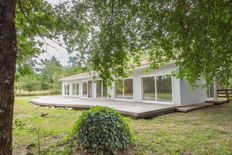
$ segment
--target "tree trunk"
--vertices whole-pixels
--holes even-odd
[[[0,155],[12,155],[12,127],[13,117],[14,95],[14,83],[16,64],[17,46],[16,39],[15,18],[15,14],[16,0],[0,0]]]

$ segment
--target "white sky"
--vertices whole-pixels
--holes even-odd
[[[42,53],[39,57],[39,59],[49,59],[53,56],[54,56],[60,61],[62,65],[68,65],[69,56],[66,50],[54,42],[50,40],[46,40],[48,44],[54,47],[55,47],[55,49],[49,46],[44,46],[44,50],[45,49],[48,51],[44,53]],[[66,1],[64,0],[45,0],[52,4],[58,4],[60,2]]]

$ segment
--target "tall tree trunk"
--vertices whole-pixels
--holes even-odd
[[[14,83],[16,64],[17,46],[16,39],[15,18],[15,14],[16,0],[0,0],[0,155],[12,155],[12,127],[13,117],[14,95]]]

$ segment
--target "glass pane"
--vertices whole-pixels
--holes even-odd
[[[66,93],[67,91],[67,89],[66,91],[67,87],[68,86],[64,85],[64,94],[67,95]]]
[[[87,96],[87,82],[84,82],[83,85],[83,96]]]
[[[97,94],[96,93],[97,98],[101,98],[102,96],[102,80],[98,80],[97,82],[96,80],[96,92]]]
[[[65,95],[69,95],[69,84],[65,84],[67,85],[64,85],[65,89]]]
[[[67,88],[67,94],[68,96],[70,91],[69,90],[70,87],[68,83]]]
[[[79,83],[77,83],[76,86],[76,95],[79,95]]]
[[[171,76],[167,75],[169,76],[157,76],[157,100],[160,101],[172,101],[172,87]]]
[[[214,97],[213,93],[214,95],[214,89],[213,84],[210,84],[207,89],[207,97],[210,98]]]
[[[72,95],[76,95],[76,84],[74,82],[72,85]]]
[[[106,98],[107,98],[107,85],[103,83],[103,97]]]
[[[133,80],[131,79],[128,79],[124,80],[124,90],[125,88],[124,93],[124,98],[127,99],[133,99]]]
[[[92,97],[92,81],[88,81],[88,97]]]
[[[121,80],[117,80],[115,81],[116,93],[116,98],[123,98],[123,81]]]
[[[153,100],[154,102],[155,98],[155,78],[153,77],[144,77],[143,79],[142,77],[143,87],[143,99],[146,100]]]

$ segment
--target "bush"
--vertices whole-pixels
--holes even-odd
[[[77,143],[79,148],[88,152],[89,153],[115,153],[120,150],[128,149],[131,144],[132,144],[133,138],[133,137],[126,121],[124,117],[120,114],[114,110],[109,108],[103,107],[98,107],[100,106],[90,109],[89,111],[83,112],[82,117],[81,115],[79,119],[74,125],[74,126],[71,131],[70,135]]]

